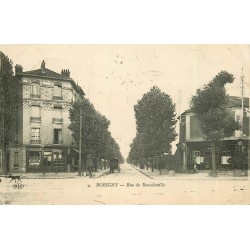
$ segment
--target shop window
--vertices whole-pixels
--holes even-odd
[[[204,163],[204,157],[201,156],[201,152],[199,151],[193,151],[193,159],[196,164],[199,164]]]
[[[64,169],[64,160],[65,156],[63,152],[55,152],[53,157],[54,161],[54,171],[63,171]]]
[[[36,151],[29,151],[29,166],[30,170],[37,171],[35,170],[40,170],[41,153],[42,152]]]

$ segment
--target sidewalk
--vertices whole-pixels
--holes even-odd
[[[89,178],[89,176],[83,176],[79,177],[78,172],[69,172],[71,173],[63,172],[57,173],[49,172],[44,175],[42,174],[44,173],[12,173],[8,175],[13,175],[21,176],[21,179],[63,179],[80,178]],[[109,169],[108,168],[101,170],[99,168],[97,172],[93,172],[94,178],[98,178],[105,174],[109,172]],[[3,175],[2,177],[4,177]]]
[[[151,167],[147,170],[146,168],[142,169],[138,167],[131,165],[134,168],[138,171],[152,179],[167,180],[248,180],[248,176],[243,175],[239,177],[234,177],[232,172],[228,172],[228,174],[224,174],[218,173],[218,177],[213,177],[209,176],[208,171],[206,171],[195,173],[173,173],[173,171],[169,171],[167,175],[166,170],[162,169],[162,175],[158,169],[154,169],[152,173]]]

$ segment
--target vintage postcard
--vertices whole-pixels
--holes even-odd
[[[0,205],[64,205],[68,204],[105,205],[158,205],[179,204],[183,205],[216,204],[250,204],[250,185],[248,177],[250,162],[250,45],[244,45],[123,45],[68,45],[0,45]]]

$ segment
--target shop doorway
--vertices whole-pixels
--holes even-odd
[[[63,172],[65,171],[64,156],[63,151],[61,150],[57,150],[59,151],[53,152],[53,171],[56,172]]]
[[[45,172],[51,172],[53,171],[52,156],[52,152],[50,151],[44,151],[43,155],[43,159],[44,163]]]

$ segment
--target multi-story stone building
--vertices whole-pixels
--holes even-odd
[[[45,67],[45,62],[43,61],[40,69],[24,72],[20,65],[16,65],[15,69],[15,73],[19,83],[22,102],[19,114],[19,125],[15,132],[16,136],[15,142],[8,147],[7,160],[7,168],[8,172],[38,172],[61,171],[70,171],[71,160],[70,159],[72,139],[71,133],[68,127],[70,123],[69,116],[69,109],[72,103],[78,98],[84,95],[83,91],[74,81],[70,76],[70,70],[62,70],[60,75],[50,70]]]
[[[203,169],[211,169],[211,143],[204,141],[204,136],[201,130],[199,122],[191,110],[186,110],[179,118],[180,123],[179,142],[177,145],[177,150],[176,154],[179,170],[187,171],[193,169],[194,164]],[[216,142],[216,159],[217,165],[228,165],[230,161],[238,157],[244,158],[244,162],[241,164],[248,164],[249,159],[250,125],[250,120],[248,111],[249,109],[249,98],[244,97],[244,112],[242,112],[241,98],[233,96],[230,96],[229,101],[229,108],[234,115],[236,120],[238,118],[242,125],[242,129],[235,131],[231,137],[226,137],[220,142]]]

